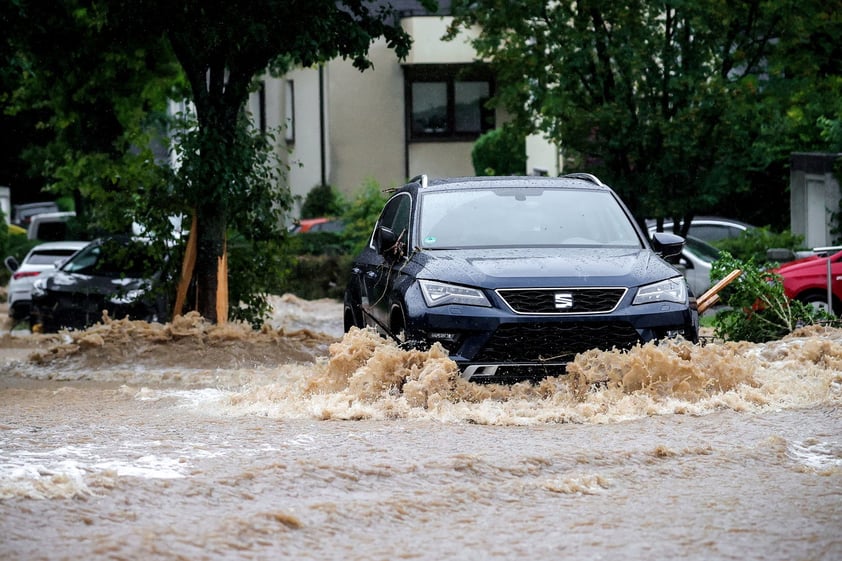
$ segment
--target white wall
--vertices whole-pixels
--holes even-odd
[[[439,177],[455,177],[475,175],[471,158],[472,142],[440,142],[436,143],[412,143],[409,150],[410,160],[409,177],[421,174],[427,174],[430,178]]]
[[[838,212],[840,197],[840,182],[833,174],[833,164],[842,154],[810,153],[797,153],[792,155],[792,161],[790,183],[791,227],[792,233],[804,236],[806,247],[826,247],[833,244],[834,238],[832,231],[834,227],[833,213]]]
[[[393,50],[387,48],[384,40],[377,40],[368,52],[375,68],[360,72],[349,61],[335,60],[328,64],[329,87],[330,139],[332,172],[329,180],[330,184],[350,196],[356,193],[364,182],[373,177],[384,187],[399,185],[405,181],[404,124],[404,98],[403,73]]]
[[[294,70],[284,76],[283,80],[292,80],[294,85],[294,141],[289,145],[290,151],[288,158],[290,168],[288,174],[292,193],[301,202],[310,190],[321,183],[321,160],[322,156],[320,135],[319,92],[319,73],[318,68]],[[325,141],[325,171],[327,178],[331,177],[329,143]],[[329,129],[329,105],[325,103],[324,119],[326,133]],[[284,102],[282,97],[279,108],[283,115]],[[290,116],[284,115],[284,121]],[[284,86],[279,84],[282,91]],[[283,138],[282,132],[278,135]],[[286,144],[281,142],[282,147]]]
[[[441,40],[453,18],[424,16],[406,18],[402,20],[402,27],[413,39],[413,44],[405,63],[411,64],[473,63],[477,60],[476,52],[468,41],[477,36],[476,32],[463,30],[451,41],[445,41]]]
[[[528,175],[538,175],[535,169],[540,169],[545,170],[547,175],[553,177],[557,176],[563,171],[557,145],[547,140],[543,135],[535,134],[527,136],[526,141],[527,164],[524,172]]]

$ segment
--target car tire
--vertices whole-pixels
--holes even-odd
[[[828,309],[826,292],[812,291],[799,294],[796,299],[819,310],[831,313],[834,315],[838,316],[842,315],[842,305],[836,298],[832,296],[832,310]]]
[[[361,329],[365,327],[365,325],[361,317],[361,313],[355,310],[355,306],[346,295],[345,299],[343,316],[344,320],[344,332],[348,333],[353,326]]]

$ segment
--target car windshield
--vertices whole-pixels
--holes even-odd
[[[28,264],[37,265],[52,265],[64,259],[73,254],[77,250],[71,249],[53,249],[51,250],[41,250],[32,253],[27,261]]]
[[[572,189],[519,188],[457,190],[422,193],[420,207],[420,239],[422,248],[431,249],[498,247],[539,247],[543,246],[598,247],[604,246],[641,248],[641,241],[630,219],[610,192]]]
[[[153,261],[144,245],[140,243],[128,243],[117,240],[106,240],[101,243],[87,246],[61,267],[64,272],[107,277],[141,277],[148,274],[154,270]]]

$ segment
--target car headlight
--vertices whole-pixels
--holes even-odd
[[[639,287],[632,304],[641,304],[661,302],[673,302],[682,304],[687,302],[687,293],[686,282],[683,277],[677,277]]]
[[[451,304],[461,304],[475,306],[491,307],[490,303],[482,291],[478,289],[427,280],[419,280],[419,284],[427,306],[432,307]]]
[[[145,290],[136,289],[114,294],[110,299],[110,303],[117,305],[130,305],[135,303],[143,298]]]

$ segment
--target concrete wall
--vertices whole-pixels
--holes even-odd
[[[811,248],[832,246],[835,236],[831,232],[837,225],[832,216],[839,212],[840,192],[839,178],[835,177],[833,173],[834,163],[842,154],[814,153],[796,153],[791,158],[790,196],[791,200],[791,229],[793,233],[804,236],[806,245]]]
[[[350,61],[332,60],[327,67],[329,78],[329,123],[332,172],[328,183],[347,194],[353,196],[368,179],[374,178],[384,187],[399,185],[405,180],[404,92],[402,71],[394,51],[386,47],[385,41],[379,40],[372,45],[369,54],[375,68],[360,72]]]
[[[558,176],[563,171],[557,145],[547,140],[543,135],[535,134],[527,136],[526,141],[527,164],[524,173],[531,175],[540,175],[539,170],[544,171],[549,177]]]
[[[288,162],[290,167],[288,175],[292,193],[297,199],[299,206],[310,189],[321,184],[322,157],[320,129],[319,92],[319,68],[293,70],[278,81],[291,80],[294,86],[294,115],[285,115],[286,100],[282,95],[279,101],[279,113],[285,122],[292,122],[294,126],[294,141],[288,144],[284,141],[279,142],[279,150],[289,149]],[[330,145],[325,141],[325,176],[330,183]],[[328,105],[325,101],[325,110],[324,114],[326,135],[330,116]],[[286,85],[282,83],[276,91],[286,91]],[[285,132],[279,135],[282,140],[285,136]]]

